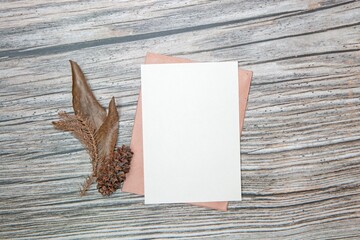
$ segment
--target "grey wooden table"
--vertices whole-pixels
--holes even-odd
[[[163,239],[169,238],[184,239],[360,239],[360,1],[348,1],[291,0],[285,1],[166,1],[80,1],[68,0],[8,1],[0,1],[0,239],[90,238]],[[229,212],[219,212],[183,204],[143,205],[143,197],[119,192],[108,198],[101,197],[94,185],[87,196],[79,198],[79,187],[91,169],[89,158],[78,141],[69,134],[54,130],[51,124],[59,110],[71,111],[71,81],[69,59],[77,61],[85,72],[96,95],[104,106],[114,95],[121,115],[119,144],[129,143],[140,85],[140,66],[147,51],[188,58],[199,61],[220,61],[237,60],[241,66],[254,72],[242,139],[242,166],[243,202],[230,202]]]

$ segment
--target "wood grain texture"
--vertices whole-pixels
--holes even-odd
[[[277,1],[245,1],[241,0],[217,1],[202,0],[196,1],[108,1],[40,0],[36,1],[1,1],[0,8],[0,230],[0,239],[73,239],[88,238],[167,239],[360,239],[360,1],[299,0]],[[76,60],[84,71],[95,94],[104,107],[114,95],[120,115],[119,143],[129,143],[140,84],[140,66],[147,51],[190,58],[197,61],[218,61],[237,60],[242,67],[255,71],[242,138],[242,167],[243,201],[230,203],[228,213],[213,211],[184,204],[143,205],[143,197],[119,192],[107,199],[98,194],[94,186],[86,197],[79,198],[79,186],[92,169],[86,153],[76,139],[67,133],[56,131],[51,125],[59,110],[71,111],[71,74],[68,59]]]

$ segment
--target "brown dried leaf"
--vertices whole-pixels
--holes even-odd
[[[96,176],[99,168],[98,166],[106,159],[113,159],[114,155],[114,150],[117,142],[118,132],[118,128],[119,116],[116,108],[114,96],[109,103],[109,107],[108,114],[104,122],[96,133],[95,138],[97,144],[98,154],[98,158],[100,162],[97,163],[94,169],[96,169]]]
[[[71,67],[72,73],[72,82],[73,108],[76,115],[81,116],[82,119],[86,119],[94,126],[97,131],[103,123],[106,117],[106,111],[99,103],[96,99],[88,84],[84,75],[81,69],[76,62],[70,60]]]

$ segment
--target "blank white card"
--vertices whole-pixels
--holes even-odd
[[[229,201],[241,200],[240,145],[238,67],[237,62],[223,62],[221,63],[197,63],[141,65],[141,72],[143,128],[144,175],[145,199],[145,204],[162,203]]]

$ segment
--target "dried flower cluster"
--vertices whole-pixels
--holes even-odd
[[[130,162],[132,158],[132,153],[129,147],[124,145],[114,150],[116,145],[118,134],[118,128],[119,116],[116,107],[114,97],[110,100],[108,114],[96,99],[90,88],[82,71],[76,62],[70,61],[72,72],[72,90],[74,115],[63,112],[59,112],[60,121],[53,122],[54,127],[60,130],[72,132],[75,137],[78,138],[87,150],[91,159],[93,172],[85,181],[80,192],[83,196],[93,183],[97,180],[97,188],[102,195],[110,195],[121,187],[126,175],[130,168]]]

